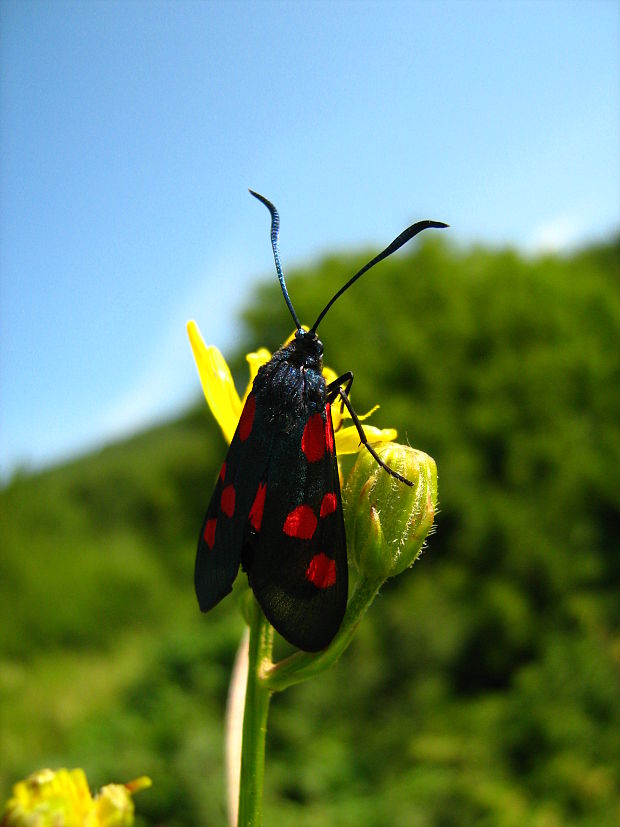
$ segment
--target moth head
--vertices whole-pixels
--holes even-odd
[[[301,328],[296,331],[294,339],[292,343],[299,364],[321,371],[322,367],[323,344],[314,331],[307,331]]]

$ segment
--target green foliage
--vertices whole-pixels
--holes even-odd
[[[336,303],[321,326],[327,365],[356,373],[352,399],[360,411],[382,403],[372,422],[399,428],[400,439],[432,455],[438,464],[440,493],[438,528],[420,562],[385,587],[341,662],[319,680],[291,688],[272,703],[267,749],[265,824],[300,825],[543,827],[612,827],[620,817],[620,479],[620,242],[601,245],[567,257],[526,258],[511,250],[457,250],[435,236],[368,275]],[[137,800],[146,824],[225,825],[222,745],[225,692],[242,623],[233,598],[200,617],[191,588],[195,538],[225,446],[216,428],[202,407],[181,419],[58,469],[14,479],[1,494],[0,669],[0,784],[5,797],[12,781],[43,765],[84,767],[93,786],[148,773],[155,785]],[[330,258],[288,280],[298,314],[310,322],[365,256]],[[264,344],[274,349],[290,332],[291,324],[273,279],[248,302],[245,344],[234,357],[244,382],[243,353]]]

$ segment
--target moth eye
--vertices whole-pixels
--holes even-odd
[[[323,355],[324,348],[322,342],[319,340],[317,340],[317,351],[319,356]]]

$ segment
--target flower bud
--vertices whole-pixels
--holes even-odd
[[[379,466],[367,450],[361,450],[346,483],[343,494],[349,556],[360,573],[368,579],[381,582],[400,573],[414,563],[433,524],[437,497],[437,475],[435,462],[430,456],[413,448],[395,443],[388,443],[374,447],[382,460],[392,469],[413,483],[410,487],[396,479]]]

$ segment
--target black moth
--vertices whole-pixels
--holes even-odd
[[[331,299],[308,332],[302,329],[286,289],[277,247],[279,216],[271,201],[250,190],[271,212],[271,241],[279,283],[297,329],[294,339],[275,353],[259,370],[223,464],[200,532],[195,568],[195,587],[201,611],[207,612],[231,591],[240,563],[267,619],[288,642],[305,651],[317,651],[327,646],[338,631],[346,609],[348,590],[346,542],[330,405],[336,401],[348,409],[363,445],[387,472],[405,484],[412,484],[382,462],[370,444],[348,398],[354,375],[348,371],[327,386],[322,374],[323,346],[315,330],[331,306],[362,274],[394,252],[424,229],[447,227],[444,223],[427,220],[413,224],[351,278]]]

